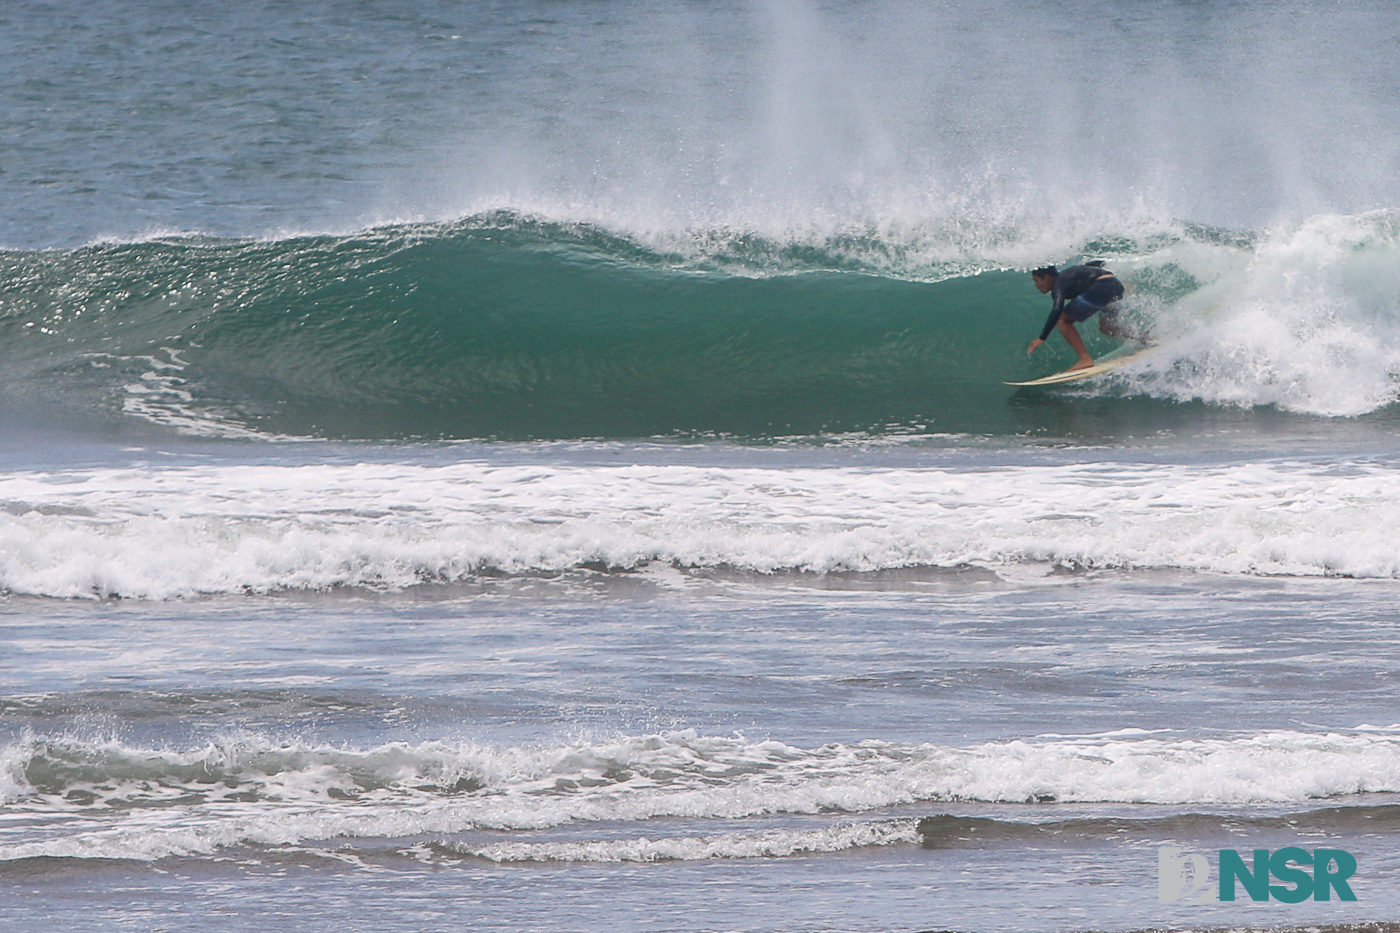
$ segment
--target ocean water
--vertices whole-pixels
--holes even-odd
[[[20,3],[0,8],[0,873],[0,923],[14,931],[958,931],[1020,933],[1217,929],[1383,932],[1400,926],[1400,100],[1400,18],[1390,3],[1087,2],[454,2]],[[1107,378],[1048,391],[1004,386],[1065,368],[1073,358],[1059,339],[1025,356],[1050,307],[1026,272],[1094,258],[1128,283],[1124,312],[1158,349]],[[1189,856],[1291,847],[1354,855],[1353,899],[1190,902],[1158,884],[1166,846]],[[1095,355],[1117,347],[1087,328]]]

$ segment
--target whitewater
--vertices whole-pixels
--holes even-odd
[[[1397,521],[1393,461],[1263,461],[1246,464],[1088,463],[907,469],[789,465],[776,455],[765,468],[668,464],[522,466],[457,460],[450,465],[404,464],[176,466],[8,474],[0,483],[0,537],[5,551],[0,580],[10,593],[58,597],[169,599],[207,594],[348,588],[394,590],[426,584],[458,584],[491,574],[538,576],[589,570],[636,571],[656,565],[692,572],[725,569],[766,575],[973,567],[1017,572],[1105,568],[1185,569],[1226,573],[1395,579],[1400,559],[1391,530]]]
[[[0,920],[7,930],[605,930],[1081,933],[1189,929],[1388,931],[1400,925],[1400,650],[1394,637],[1400,565],[1400,114],[1395,57],[1400,21],[1387,3],[1164,4],[723,2],[682,7],[625,2],[124,4],[100,0],[77,10],[20,1],[0,14],[0,846]],[[1100,260],[1127,285],[1121,312],[1155,350],[1108,377],[1052,390],[1009,387],[1069,365],[1062,340],[1026,355],[1050,308],[1028,271]],[[1351,853],[1357,900],[1187,903],[1158,896],[1161,847],[1206,855],[1293,846]],[[1120,345],[1084,326],[1095,357]]]

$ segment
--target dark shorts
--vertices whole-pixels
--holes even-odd
[[[1068,303],[1063,309],[1063,318],[1075,323],[1084,321],[1102,310],[1106,315],[1116,313],[1114,309],[1107,307],[1124,296],[1124,285],[1115,276],[1105,276],[1094,282],[1088,290]]]

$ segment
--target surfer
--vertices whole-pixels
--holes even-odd
[[[1075,325],[1098,313],[1100,331],[1108,336],[1129,337],[1136,336],[1120,324],[1113,304],[1124,296],[1124,285],[1114,274],[1102,268],[1100,262],[1092,262],[1059,271],[1054,265],[1038,268],[1032,272],[1033,282],[1041,294],[1053,294],[1054,306],[1039,337],[1031,342],[1027,351],[1028,355],[1044,344],[1051,331],[1057,329],[1078,356],[1078,362],[1067,371],[1074,371],[1091,367],[1093,362]]]

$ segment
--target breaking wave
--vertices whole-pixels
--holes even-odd
[[[1020,414],[1002,380],[1039,376],[1069,361],[1057,343],[1028,363],[1024,351],[1049,309],[1023,273],[1041,262],[1104,257],[1131,287],[1126,310],[1164,344],[1155,358],[1092,391],[1120,399],[1127,424],[1136,419],[1133,398],[1244,409],[1262,406],[1309,416],[1354,416],[1383,411],[1396,401],[1400,367],[1400,228],[1393,213],[1316,217],[1290,228],[1228,232],[1175,222],[1054,241],[1021,229],[855,230],[779,240],[732,230],[696,230],[643,237],[496,211],[448,224],[387,227],[362,233],[254,241],[192,237],[0,254],[0,352],[10,374],[3,399],[10,408],[51,410],[55,399],[71,416],[144,420],[194,434],[358,438],[565,438],[713,434],[759,438],[839,432],[950,432],[997,436],[1058,427]],[[1114,346],[1095,334],[1090,345],[1099,354]]]

